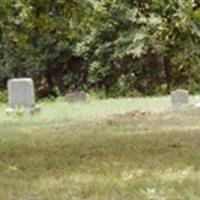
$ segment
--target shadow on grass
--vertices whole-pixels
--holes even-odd
[[[72,170],[101,168],[105,170],[113,167],[117,169],[124,166],[129,167],[153,169],[158,168],[164,168],[167,166],[188,165],[192,164],[196,166],[200,163],[199,159],[200,154],[199,150],[200,144],[200,136],[198,130],[186,132],[181,130],[172,130],[164,131],[163,128],[160,132],[159,128],[156,130],[151,129],[148,125],[144,125],[143,129],[139,129],[135,128],[135,123],[129,122],[121,124],[115,125],[102,124],[97,126],[92,125],[80,128],[82,129],[70,127],[66,131],[66,127],[57,129],[44,127],[37,133],[27,134],[24,132],[17,134],[16,138],[1,139],[0,152],[1,163],[0,167],[4,170],[10,166],[16,166],[18,170],[22,172],[35,174],[36,176],[53,170]]]
[[[0,193],[4,199],[26,199],[30,198],[38,200],[53,199],[115,199],[165,199],[166,194],[171,200],[179,195],[180,199],[192,199],[198,192],[198,183],[200,160],[200,133],[199,135],[200,126],[193,127],[199,122],[197,118],[178,116],[169,116],[165,115],[164,117],[157,116],[148,118],[120,118],[94,123],[75,124],[70,125],[65,122],[58,124],[51,124],[44,126],[39,125],[1,128],[0,130],[4,132],[0,137]],[[186,186],[188,190],[184,193]]]

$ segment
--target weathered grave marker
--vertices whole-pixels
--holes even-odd
[[[86,93],[81,91],[82,92],[72,92],[67,94],[66,97],[66,98],[69,103],[73,103],[84,102],[87,100],[87,96]]]
[[[171,94],[171,99],[172,105],[174,109],[181,108],[185,107],[185,106],[189,105],[189,92],[186,90],[179,89],[174,91]]]
[[[39,111],[39,109],[35,104],[34,84],[32,79],[28,78],[21,78],[17,79],[11,79],[9,80],[7,85],[8,93],[9,107],[7,110],[7,112],[8,114],[14,112],[18,109],[21,108],[25,109],[32,114]]]

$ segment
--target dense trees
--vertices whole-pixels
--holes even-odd
[[[30,0],[1,0],[0,10],[0,88],[5,89],[7,78],[14,77],[31,76],[36,84],[37,92],[40,97],[63,94],[67,90],[83,89],[103,90],[110,95],[144,95],[166,93],[175,87],[186,87],[192,92],[200,91],[200,6],[198,1],[192,0],[145,0],[139,1],[135,0],[67,0],[46,0],[42,1]]]

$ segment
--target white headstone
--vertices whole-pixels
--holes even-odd
[[[174,91],[171,94],[171,100],[173,108],[179,108],[187,106],[189,103],[189,92],[186,90],[179,89]]]
[[[194,108],[200,109],[200,102],[196,102],[194,105]]]
[[[33,112],[35,108],[36,110],[35,103],[34,84],[32,79],[28,78],[21,78],[17,79],[10,79],[8,82],[7,87],[8,91],[9,109],[25,108],[32,112]],[[38,108],[37,109],[38,111]]]

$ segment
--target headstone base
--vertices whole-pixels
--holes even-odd
[[[6,111],[6,115],[9,116],[14,114],[18,114],[21,115],[26,114],[33,115],[39,113],[41,109],[39,108],[41,107],[36,106],[35,107],[25,108],[7,108]]]
[[[182,104],[178,105],[179,104],[175,105],[171,108],[176,111],[177,110],[184,110],[190,108],[190,105],[188,104]]]

